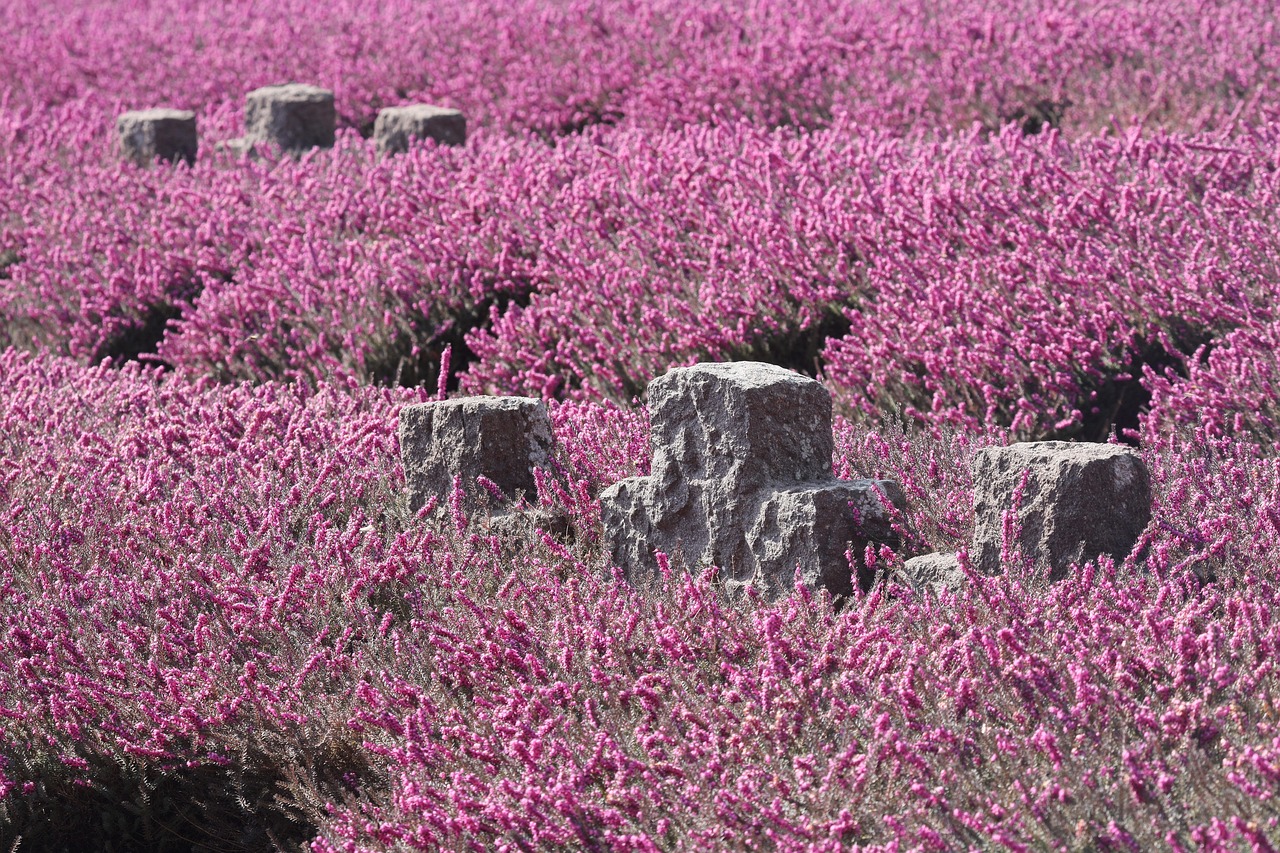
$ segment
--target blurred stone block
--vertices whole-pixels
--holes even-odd
[[[245,141],[250,142],[269,142],[279,147],[282,151],[296,155],[314,147],[332,148],[335,138],[336,115],[333,91],[302,84],[286,84],[259,88],[246,95],[245,114]]]
[[[1129,554],[1151,517],[1151,485],[1146,467],[1136,450],[1124,446],[1092,443],[1038,442],[983,449],[976,455],[973,467],[975,495],[975,531],[971,552],[975,569],[985,574],[1000,573],[1004,513],[1012,511],[1018,532],[1012,550],[1046,570],[1051,581],[1063,578],[1071,565],[1108,555],[1120,562]],[[1027,482],[1015,507],[1015,499],[1025,474]]]
[[[459,146],[466,143],[466,119],[459,110],[427,105],[411,105],[407,106],[383,108],[375,120],[374,137],[377,150],[384,155],[403,153],[413,141],[431,139],[443,145]]]
[[[116,127],[123,156],[141,166],[149,165],[157,159],[169,162],[182,161],[192,165],[196,158],[198,143],[195,114],[191,111],[168,109],[149,109],[123,113],[117,118]]]
[[[470,506],[492,506],[494,502],[476,479],[483,476],[496,485],[505,499],[514,502],[522,495],[536,498],[535,468],[548,468],[553,447],[551,424],[544,402],[533,398],[483,396],[405,406],[399,417],[399,439],[412,510],[419,510],[433,494],[438,496],[443,507],[452,493],[454,476],[460,477]]]
[[[214,150],[219,151],[226,151],[236,156],[252,160],[258,161],[261,157],[256,148],[253,140],[245,137],[229,139],[214,143]]]
[[[860,562],[867,542],[894,542],[890,505],[904,510],[905,502],[898,484],[890,481],[838,481],[832,474],[831,394],[820,383],[770,364],[743,362],[674,369],[650,383],[648,394],[653,462],[650,477],[626,479],[601,492],[601,511],[605,552],[636,583],[656,576],[655,549],[694,567],[716,564],[729,588],[753,586],[771,599],[789,594],[796,581],[840,595],[852,593],[854,580],[846,554],[852,548],[858,570],[857,582],[866,589],[873,579]]]

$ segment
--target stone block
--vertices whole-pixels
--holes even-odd
[[[1019,531],[1013,550],[1045,570],[1052,581],[1064,577],[1072,564],[1090,560],[1105,554],[1123,561],[1150,520],[1152,495],[1148,472],[1139,454],[1130,447],[1107,444],[1055,442],[1034,442],[980,450],[973,462],[975,530],[971,552],[975,569],[987,575],[1001,572],[1001,550],[1004,512],[1013,510]],[[1016,508],[1013,502],[1025,471],[1028,479]]]
[[[907,559],[900,574],[903,581],[917,590],[931,589],[937,591],[948,589],[955,591],[963,587],[966,580],[957,555],[953,553],[931,553]]]
[[[413,511],[421,508],[432,495],[439,496],[442,506],[447,506],[455,475],[460,477],[471,506],[492,505],[486,490],[476,483],[481,475],[495,484],[507,500],[516,501],[522,494],[532,500],[537,495],[533,469],[549,467],[553,444],[551,425],[544,402],[531,398],[483,396],[411,405],[402,409],[399,420],[401,455]]]
[[[296,155],[314,147],[331,148],[335,140],[336,114],[333,91],[303,84],[286,84],[259,88],[246,95],[245,114],[245,140],[250,143],[267,142],[276,145],[281,151]]]
[[[256,161],[262,159],[253,140],[246,137],[240,137],[227,140],[223,140],[215,143],[213,148],[217,151],[224,151],[241,158]]]
[[[829,392],[819,382],[773,365],[751,362],[702,364],[673,370],[649,383],[648,394],[653,452],[652,475],[661,482],[680,480],[722,481],[726,493],[743,493],[768,484],[816,481],[832,478],[832,405]]]
[[[149,109],[123,113],[117,118],[116,127],[122,155],[141,166],[149,165],[158,159],[169,162],[182,161],[193,165],[197,152],[198,142],[195,113],[189,111],[169,109]]]
[[[772,599],[789,593],[796,581],[840,595],[850,593],[855,580],[845,553],[852,548],[858,568],[857,582],[866,589],[873,580],[860,562],[866,543],[895,541],[888,505],[906,508],[899,485],[890,481],[839,481],[832,476],[831,396],[820,383],[772,365],[744,362],[674,369],[650,384],[648,395],[653,461],[650,477],[626,479],[601,492],[601,516],[606,554],[632,581],[642,583],[656,575],[656,549],[692,568],[716,564],[729,589],[753,586]]]
[[[385,155],[405,152],[414,140],[432,139],[441,144],[455,146],[464,145],[466,140],[466,119],[459,110],[427,105],[382,108],[376,119],[374,129],[374,139],[378,152]]]
[[[497,537],[508,546],[510,555],[514,557],[526,556],[528,548],[536,545],[539,539],[537,531],[541,530],[554,540],[563,543],[572,543],[576,537],[576,532],[569,517],[563,513],[538,507],[528,507],[519,509],[500,509],[485,516],[480,520],[486,533]]]

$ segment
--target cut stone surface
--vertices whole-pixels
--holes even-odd
[[[651,383],[648,392],[653,460],[650,477],[625,479],[600,494],[605,551],[634,583],[656,577],[656,549],[692,567],[717,565],[730,589],[753,586],[772,599],[789,593],[796,581],[837,594],[851,594],[854,581],[846,555],[852,546],[859,569],[857,581],[866,588],[873,580],[859,562],[868,541],[894,541],[887,501],[901,510],[906,505],[899,486],[891,481],[838,481],[832,475],[831,397],[820,383],[770,364],[744,362],[676,368]]]
[[[491,505],[487,490],[476,483],[481,475],[496,485],[506,499],[514,501],[524,494],[531,500],[536,496],[535,468],[548,468],[553,446],[551,426],[545,403],[533,398],[484,396],[412,405],[402,409],[399,420],[399,441],[413,511],[420,509],[433,494],[446,506],[457,475],[473,505]]]
[[[901,573],[905,582],[917,589],[931,588],[939,591],[943,589],[958,590],[964,585],[965,577],[957,555],[953,553],[930,553],[906,560]]]
[[[498,511],[490,514],[481,520],[488,533],[513,546],[517,549],[525,548],[534,543],[536,539],[535,532],[541,530],[553,539],[562,542],[573,542],[576,533],[570,520],[565,514],[537,507],[527,509]]]
[[[830,393],[818,382],[774,365],[752,362],[702,364],[673,370],[649,383],[648,394],[653,451],[652,478],[662,483],[681,481],[722,481],[729,492],[743,493],[772,484],[832,480],[832,407]]]
[[[974,568],[988,575],[1001,572],[1001,545],[1004,512],[1015,509],[1020,532],[1013,549],[1047,571],[1051,581],[1063,578],[1072,564],[1090,560],[1106,554],[1118,561],[1125,559],[1151,518],[1151,488],[1147,469],[1138,453],[1129,447],[1107,444],[1055,442],[1036,442],[984,449],[976,455],[973,466],[975,493],[975,532],[971,550]],[[1012,505],[1025,471],[1030,473],[1017,508]]]
[[[332,148],[335,138],[336,114],[333,91],[303,84],[287,84],[258,88],[246,95],[245,116],[245,141],[250,142],[271,142],[284,151],[295,155],[313,147]]]
[[[226,151],[236,156],[257,161],[262,158],[258,152],[252,139],[245,137],[240,137],[227,140],[219,141],[214,144],[214,149],[218,151]]]
[[[466,119],[459,110],[427,105],[411,105],[407,106],[383,108],[375,120],[374,137],[377,150],[384,155],[405,152],[413,140],[432,139],[444,145],[456,146],[466,144]]]
[[[182,161],[192,165],[196,158],[198,143],[195,113],[189,111],[169,109],[150,109],[123,113],[117,118],[116,127],[122,154],[126,158],[142,166],[149,165],[157,159],[169,162]]]

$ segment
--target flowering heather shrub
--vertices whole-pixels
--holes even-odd
[[[962,845],[1043,849],[1226,849],[1274,838],[1274,685],[1271,611],[1243,587],[1199,597],[1169,582],[1122,580],[1105,569],[1047,590],[996,580],[958,602],[874,599],[843,615],[799,595],[778,609],[728,608],[704,582],[680,581],[655,602],[589,580],[559,581],[551,568],[511,576],[496,598],[480,601],[459,583],[408,636],[429,650],[416,680],[379,675],[362,688],[368,704],[356,723],[394,768],[394,792],[385,802],[347,804],[323,830],[317,850],[474,848],[735,849],[846,849],[855,842],[879,849],[953,849]]]
[[[344,670],[361,667],[360,638],[377,628],[367,599],[404,576],[394,551],[394,401],[384,394],[293,390],[275,387],[223,389],[159,383],[145,371],[86,370],[66,362],[22,357],[11,350],[0,357],[0,495],[1,681],[5,699],[0,734],[0,824],[35,847],[55,844],[60,826],[76,844],[88,844],[96,831],[142,844],[167,825],[170,835],[186,820],[224,830],[250,819],[245,842],[290,825],[270,806],[284,772],[314,772],[331,781],[366,764],[342,735]],[[123,828],[102,825],[98,812],[127,821]]]
[[[216,157],[195,168],[142,170],[105,163],[45,172],[9,200],[11,263],[0,281],[0,335],[19,345],[39,344],[87,362],[135,355],[222,380],[302,378],[434,385],[441,351],[452,343],[463,390],[628,401],[668,366],[705,359],[758,358],[825,375],[847,413],[874,416],[894,404],[927,421],[1012,426],[1018,436],[1053,434],[1105,438],[1111,425],[1135,426],[1143,367],[1187,372],[1186,357],[1234,329],[1270,323],[1278,258],[1275,155],[1280,125],[1229,138],[1140,132],[1070,142],[1059,136],[970,136],[929,143],[893,140],[845,126],[804,136],[739,126],[651,133],[634,130],[589,134],[553,148],[522,140],[483,139],[464,151],[427,146],[405,157],[375,162],[367,144],[347,135],[335,151],[294,161],[247,163]]]
[[[1017,0],[848,4],[837,0],[728,0],[717,4],[681,0],[460,0],[452,3],[384,2],[262,2],[6,0],[0,8],[8,33],[0,74],[6,85],[5,109],[37,110],[82,99],[137,105],[158,103],[219,114],[225,123],[247,90],[293,78],[334,88],[343,125],[367,130],[380,106],[423,100],[463,108],[473,126],[558,135],[595,124],[631,123],[652,127],[743,118],[769,126],[820,126],[837,116],[893,131],[1018,123],[1033,131],[1054,123],[1089,131],[1106,125],[1111,115],[1135,116],[1169,126],[1197,129],[1235,116],[1255,120],[1267,115],[1280,61],[1272,6],[1241,0],[1111,3],[1094,0],[1054,3]]]
[[[922,146],[830,131],[797,137],[737,130],[687,132],[637,149],[602,180],[594,200],[620,198],[614,217],[575,226],[569,244],[542,249],[551,263],[527,310],[517,308],[468,339],[480,360],[462,380],[467,390],[516,388],[536,394],[583,388],[628,398],[671,363],[757,356],[813,371],[819,357],[839,403],[872,416],[895,403],[922,418],[976,427],[995,420],[1021,435],[1076,432],[1114,416],[1146,359],[1178,366],[1201,342],[1269,316],[1277,267],[1273,131],[1215,146],[1194,138],[1126,132],[1120,139],[1028,139],[1010,132],[993,140],[963,139]],[[822,335],[842,323],[848,331],[822,349]]]
[[[70,171],[49,163],[38,179],[20,178],[22,192],[9,197],[7,218],[23,224],[8,233],[16,258],[0,288],[0,343],[41,346],[86,362],[140,355],[218,380],[325,377],[432,384],[441,349],[489,312],[487,307],[529,291],[530,277],[522,240],[556,171],[522,169],[518,159],[525,146],[497,141],[479,161],[434,148],[371,167],[372,150],[348,137],[333,156],[274,163],[236,162],[227,155],[195,168],[139,170],[112,163],[106,150],[95,150],[95,164]]]
[[[935,2],[568,0],[351,3],[0,1],[0,642],[0,849],[716,849],[1274,850],[1279,844],[1280,465],[1277,392],[1280,130],[1274,7],[1257,2]],[[888,578],[914,553],[965,550],[973,531],[970,459],[978,447],[1036,435],[1137,441],[1154,483],[1153,521],[1126,562],[1088,564],[1051,587],[1025,565],[938,595],[886,584],[840,602],[800,591],[777,605],[723,595],[712,567],[671,565],[653,588],[630,589],[599,553],[599,490],[649,470],[648,419],[634,397],[670,365],[748,357],[822,375],[837,399],[835,475],[895,478],[911,502],[900,547],[860,555]],[[409,514],[396,442],[396,413],[430,390],[545,395],[560,446],[537,501],[570,521],[568,533],[465,517],[457,496],[440,496],[449,512]],[[214,144],[240,134],[243,93],[291,78],[334,88],[341,122],[336,148],[291,159],[240,160]],[[110,131],[118,111],[158,104],[197,110],[203,142],[194,167],[139,168],[119,162]],[[420,100],[462,108],[475,132],[462,150],[428,145],[380,160],[366,137],[379,107]]]
[[[1227,435],[1252,438],[1265,447],[1274,447],[1280,440],[1280,407],[1276,379],[1280,372],[1277,354],[1280,349],[1280,328],[1275,321],[1264,324],[1251,324],[1231,332],[1200,358],[1191,361],[1186,379],[1168,373],[1161,375],[1148,368],[1144,381],[1152,390],[1151,416],[1144,422],[1143,439],[1150,446],[1162,446],[1165,437],[1180,426],[1203,428],[1208,435],[1217,438]]]
[[[545,847],[838,849],[841,845],[1143,847],[1222,849],[1276,837],[1275,653],[1280,466],[1225,439],[1189,438],[1154,456],[1157,516],[1133,563],[1090,567],[1053,588],[1018,570],[942,600],[888,587],[839,608],[800,593],[778,607],[723,599],[709,576],[675,575],[658,589],[637,592],[611,579],[590,536],[565,546],[535,532],[525,546],[490,536],[482,519],[426,523],[405,517],[394,437],[395,408],[422,393],[195,384],[136,368],[115,371],[9,352],[2,356],[0,548],[1,827],[35,845],[57,843],[59,830],[159,846],[187,823],[223,849],[262,849],[315,834],[314,850]],[[965,542],[972,522],[948,511],[972,499],[964,473],[974,444],[956,434],[908,437],[892,425],[862,438],[840,427],[839,473],[908,475],[939,497],[915,508],[929,548]],[[601,482],[646,468],[643,421],[614,406],[571,404],[552,407],[561,450],[558,490],[581,503],[574,526],[586,527]],[[1202,589],[1191,570],[1213,562],[1220,583]]]

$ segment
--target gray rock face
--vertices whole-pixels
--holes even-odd
[[[149,165],[157,159],[170,162],[182,161],[191,164],[195,161],[198,144],[195,113],[189,111],[168,109],[150,109],[123,113],[117,119],[116,128],[123,156],[141,166]]]
[[[375,144],[379,153],[386,155],[405,152],[413,140],[432,139],[444,145],[458,146],[466,143],[466,119],[459,110],[427,105],[382,108],[376,119],[374,129]]]
[[[625,479],[600,494],[605,551],[634,583],[656,576],[655,549],[693,566],[717,565],[730,589],[752,585],[772,599],[789,593],[798,577],[801,583],[838,594],[851,594],[854,581],[845,554],[851,547],[859,559],[868,541],[892,541],[894,537],[884,499],[902,509],[906,505],[898,484],[888,481],[838,481],[832,475],[831,397],[820,383],[772,365],[746,362],[677,368],[650,383],[648,392],[653,460],[650,477]],[[858,582],[866,588],[873,578],[860,567]]]
[[[901,572],[903,580],[916,589],[931,589],[938,590],[945,589],[958,590],[964,585],[965,577],[957,555],[952,553],[931,553],[911,558],[906,561]]]
[[[285,152],[296,155],[312,147],[332,148],[335,138],[336,115],[333,91],[302,84],[287,84],[258,88],[246,96],[245,115],[246,143],[265,142],[273,143]]]
[[[412,405],[402,409],[399,419],[399,439],[412,510],[419,510],[433,494],[446,506],[455,475],[461,478],[465,493],[471,496],[473,505],[490,503],[487,491],[476,484],[481,475],[494,483],[506,498],[513,501],[523,494],[532,499],[536,494],[534,468],[548,468],[553,445],[551,426],[545,405],[540,399],[484,396]]]
[[[218,151],[226,151],[236,156],[255,161],[261,159],[261,155],[257,151],[253,139],[246,137],[239,137],[214,143],[214,149]]]
[[[973,466],[975,490],[975,532],[971,551],[975,568],[988,575],[1001,572],[1000,554],[1004,512],[1015,509],[1012,503],[1025,471],[1030,475],[1016,510],[1021,533],[1014,547],[1047,571],[1051,581],[1065,577],[1070,565],[1106,554],[1119,561],[1128,555],[1151,516],[1151,485],[1145,465],[1134,449],[1117,445],[1058,442],[1038,442],[983,449],[976,457]]]

